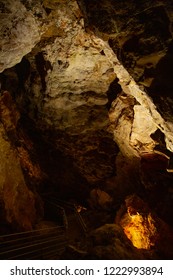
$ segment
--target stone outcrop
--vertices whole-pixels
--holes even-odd
[[[124,213],[118,214],[117,217],[116,222],[120,224],[123,228],[126,235],[131,241],[136,248],[141,249],[154,250],[156,254],[165,258],[165,256],[172,258],[173,250],[173,233],[171,228],[162,220],[154,213],[152,211],[149,207],[146,202],[145,202],[139,197],[135,195],[130,195],[125,200],[125,204]],[[122,211],[122,207],[119,213]]]
[[[107,107],[107,92],[116,75],[109,60],[105,55],[99,39],[92,33],[86,33],[84,26],[84,21],[82,13],[76,1],[43,1],[42,9],[40,9],[39,0],[35,9],[31,0],[25,3],[21,1],[27,13],[35,19],[36,23],[33,22],[32,29],[39,30],[40,38],[38,43],[32,38],[33,47],[31,52],[26,49],[24,50],[29,53],[21,63],[15,66],[11,73],[4,71],[6,81],[4,87],[14,92],[15,97],[18,101],[19,107],[25,108],[31,117],[43,131],[53,131],[54,145],[68,156],[72,157],[76,166],[84,177],[91,183],[95,183],[108,177],[114,173],[115,165],[115,159],[118,149],[113,141],[112,134],[109,130],[109,121]],[[8,88],[11,83],[14,88]],[[17,64],[15,59],[13,65]]]
[[[140,6],[131,1],[126,10],[118,2],[106,1],[95,2],[91,1],[43,1],[42,6],[39,0],[34,6],[32,1],[18,1],[14,6],[10,0],[2,3],[2,15],[6,16],[7,10],[10,21],[22,21],[15,11],[20,6],[26,13],[25,19],[30,18],[30,25],[23,23],[22,27],[30,33],[31,47],[26,36],[21,37],[27,47],[20,45],[24,53],[20,53],[20,60],[28,53],[26,57],[14,70],[11,78],[8,72],[4,72],[7,88],[9,79],[17,79],[16,84],[20,83],[20,89],[16,86],[15,95],[21,106],[26,108],[30,115],[42,129],[54,132],[54,141],[57,148],[73,158],[78,169],[89,182],[96,183],[112,175],[115,168],[114,161],[118,151],[112,141],[112,133],[122,152],[127,156],[131,155],[135,156],[144,151],[152,151],[157,143],[150,137],[159,129],[165,136],[165,149],[172,150],[172,126],[170,120],[158,112],[153,94],[154,88],[158,87],[154,77],[147,77],[148,67],[160,71],[159,65],[167,54],[171,52],[170,44],[172,37],[170,26],[172,20],[171,7],[170,3],[154,2],[143,1]],[[107,116],[107,108],[109,87],[116,78],[121,87],[117,100],[115,95],[109,115],[111,123],[111,129],[109,129],[109,120]],[[13,62],[8,66],[6,61],[6,68],[17,64],[19,49],[13,48]],[[100,148],[103,137],[110,147],[109,156],[106,150]],[[12,46],[10,36],[5,36],[2,32],[2,37]],[[21,33],[18,25],[13,27],[11,32]],[[3,49],[1,55],[9,59],[10,55],[5,54]],[[100,168],[94,163],[93,158],[100,162]],[[152,92],[153,100],[148,96],[146,92]],[[3,26],[8,26],[7,22],[2,19]],[[156,25],[161,26],[159,30],[153,27]],[[168,102],[160,102],[165,107]],[[33,38],[30,29],[34,30]],[[147,85],[148,78],[152,82]],[[11,51],[7,46],[6,51]],[[98,20],[101,15],[102,21]]]
[[[39,5],[35,7],[35,11],[31,12],[27,11],[27,7],[24,6],[22,2],[31,2],[29,1],[18,1],[20,0],[15,1],[7,0],[8,1],[2,0],[0,3],[0,9],[1,15],[0,22],[1,20],[0,35],[0,72],[7,68],[9,68],[15,65],[20,62],[23,56],[30,52],[35,45],[40,39],[40,33],[39,22],[37,17],[40,12],[38,9],[42,7]]]
[[[98,2],[94,1],[79,1],[85,12],[87,26],[95,30],[97,35],[108,41],[114,53],[109,52],[110,59],[114,64],[114,70],[118,78],[124,92],[128,95],[134,97],[137,103],[134,108],[134,123],[131,130],[129,142],[134,146],[138,145],[142,142],[142,148],[153,149],[153,142],[150,136],[158,127],[165,135],[166,147],[172,151],[172,147],[171,100],[171,92],[172,80],[170,76],[172,64],[171,60],[172,44],[172,16],[173,12],[171,1],[143,1],[139,4],[134,1],[124,1],[121,4],[117,1],[103,1]],[[118,58],[122,63],[124,67],[115,59],[115,52]],[[145,131],[145,135],[141,135],[141,131]],[[136,134],[136,124],[138,127],[138,131]],[[102,21],[98,21],[101,16]],[[138,83],[137,87],[134,81]],[[123,70],[127,69],[128,73]],[[117,118],[119,117],[117,112]],[[141,113],[143,116],[141,119]]]
[[[31,190],[32,184],[33,182],[36,187],[36,181],[41,181],[41,171],[32,162],[28,152],[22,141],[23,139],[19,138],[16,129],[20,116],[8,92],[4,92],[0,98],[0,116],[1,120],[0,127],[0,156],[1,160],[0,171],[0,193],[1,203],[3,202],[6,219],[8,223],[13,228],[20,230],[31,230],[38,221],[43,216],[43,206],[40,198],[35,189]],[[27,181],[23,173],[24,170],[27,171],[29,181]]]
[[[105,224],[104,226],[100,227],[91,233],[90,240],[91,243],[89,253],[91,258],[94,259],[100,259],[98,260],[108,259],[112,260],[119,259],[138,259],[149,258],[149,255],[145,254],[145,252],[139,251],[135,248],[133,247],[131,243],[123,232],[121,227],[117,225],[111,224]]]
[[[127,195],[136,192],[148,199],[149,206],[165,221],[171,224],[170,219],[172,211],[172,176],[168,172],[173,150],[173,107],[172,98],[173,40],[172,36],[173,8],[171,0],[141,1],[139,5],[138,1],[86,0],[15,0],[0,0],[0,85],[2,94],[0,98],[1,130],[0,148],[3,160],[0,176],[2,193],[4,198],[7,220],[29,230],[39,219],[40,214],[36,212],[35,204],[41,205],[35,193],[35,184],[37,187],[45,175],[47,188],[53,185],[53,189],[61,193],[66,189],[70,196],[89,194],[90,190],[94,190],[93,201],[100,207],[109,210],[101,204],[107,199],[118,208]],[[116,236],[112,239],[115,246],[111,256],[111,244],[106,248],[100,248],[104,238],[99,241],[93,254],[101,259],[108,255],[113,258],[137,258],[136,251],[123,235],[122,239],[115,243]],[[37,146],[40,159],[39,164],[31,158],[33,148],[31,140],[18,124],[20,115],[12,104],[12,97],[18,106],[23,122],[27,128],[26,116],[34,123],[31,134],[37,133],[41,135],[51,148],[42,155],[45,146],[37,140]],[[146,223],[145,234],[152,229],[158,231],[153,217],[149,216],[136,216],[138,224]],[[107,231],[122,235],[118,226],[105,226]],[[153,238],[152,233],[142,248],[151,250],[148,240]],[[21,211],[26,203],[30,204],[30,209]],[[101,199],[102,190],[104,194],[103,202]],[[48,162],[41,163],[41,158]],[[130,251],[126,255],[127,247]],[[100,235],[99,229],[96,234]]]

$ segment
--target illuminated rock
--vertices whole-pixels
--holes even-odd
[[[6,1],[1,1],[1,12],[2,12],[0,20],[1,29],[0,30],[0,72],[7,68],[11,67],[20,62],[23,56],[30,52],[31,50],[40,39],[40,32],[39,23],[32,13],[28,12],[26,8],[22,3],[22,1],[16,0],[14,6],[14,1],[8,0]]]
[[[48,186],[54,186],[56,190],[61,190],[80,197],[82,192],[85,199],[90,190],[102,185],[104,193],[93,191],[93,204],[106,209],[105,204],[111,199],[106,195],[109,189],[117,207],[128,194],[139,191],[157,212],[162,212],[162,193],[164,204],[170,203],[165,215],[160,215],[170,223],[171,215],[172,200],[166,199],[171,195],[172,178],[167,176],[166,165],[167,157],[157,160],[155,154],[156,146],[162,147],[162,152],[173,153],[173,121],[172,114],[173,108],[172,97],[173,87],[172,82],[173,56],[172,39],[172,1],[154,1],[142,0],[140,5],[135,1],[130,1],[54,0],[25,0],[1,0],[0,5],[1,14],[0,25],[0,69],[2,73],[0,77],[2,90],[8,90],[23,114],[33,120],[36,127],[53,148],[49,154],[46,149],[44,158],[48,172]],[[19,172],[23,171],[26,181],[21,189],[25,202],[30,201],[32,217],[34,217],[34,197],[27,188],[32,181],[32,188],[42,176],[39,165],[31,161],[30,152],[32,144],[27,137],[27,132],[20,138],[16,129],[18,122],[19,116],[13,107],[6,106],[1,102],[2,146],[6,143],[4,139],[8,138],[8,144],[16,155]],[[137,246],[145,249],[154,247],[157,240],[155,233],[160,233],[152,211],[148,210],[145,214],[137,209],[134,213],[129,210],[124,219],[129,221],[130,225],[126,224],[126,232]],[[13,200],[8,205],[10,219],[19,222],[19,214],[13,215]],[[63,167],[57,150],[62,152],[62,158],[68,158]],[[87,180],[87,195],[83,182],[79,184],[80,178]],[[157,131],[162,135],[162,144],[158,145]],[[12,187],[16,204],[19,200],[19,196]],[[26,226],[31,227],[35,218],[26,222]],[[8,101],[8,96],[3,95],[1,100]],[[44,154],[44,146],[37,150]],[[10,186],[6,186],[8,200]],[[167,184],[170,190],[166,195],[163,189],[168,190]],[[11,160],[15,160],[15,156],[10,156]],[[25,213],[27,221],[29,213]],[[26,191],[26,198],[22,190]],[[71,176],[74,170],[78,171]],[[25,122],[26,130],[29,128]],[[51,160],[52,165],[48,166]]]
[[[140,251],[133,247],[133,246],[124,233],[121,227],[117,225],[111,224],[105,224],[104,226],[100,227],[92,232],[90,236],[90,239],[89,254],[92,259],[108,259],[112,260],[117,259],[140,259],[149,258],[149,255],[146,254],[141,251]]]
[[[136,248],[140,249],[151,250],[158,252],[162,255],[172,256],[173,250],[173,232],[171,228],[153,212],[143,200],[136,195],[132,195],[127,197],[125,201],[125,208],[121,208],[116,220],[122,227],[125,233],[128,238]],[[169,250],[167,244],[169,243],[170,247]]]
[[[126,236],[130,239],[135,247],[139,249],[148,249],[152,248],[155,244],[155,240],[157,237],[157,230],[155,226],[154,220],[151,215],[152,214],[149,214],[145,217],[139,214],[134,215],[130,216],[130,220],[127,226],[123,225],[123,224],[125,221],[123,219],[122,223]]]

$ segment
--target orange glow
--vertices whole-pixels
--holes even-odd
[[[123,228],[126,235],[131,241],[136,248],[141,249],[149,249],[154,246],[158,236],[157,231],[154,220],[150,213],[143,215],[142,215],[137,212],[133,215],[130,215],[130,212],[127,208],[127,212],[123,217],[121,221],[121,225]]]

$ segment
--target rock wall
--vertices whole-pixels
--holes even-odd
[[[142,1],[140,6],[134,1],[120,3],[115,1],[77,1],[43,1],[43,4],[39,1],[17,1],[14,6],[11,0],[1,2],[2,24],[1,37],[1,63],[2,67],[1,71],[14,65],[21,60],[24,55],[28,54],[27,58],[29,62],[27,78],[21,75],[22,63],[17,69],[17,79],[20,84],[25,83],[25,93],[32,104],[29,108],[30,114],[38,114],[32,118],[37,118],[40,124],[61,132],[65,132],[68,136],[72,136],[87,133],[87,138],[93,138],[88,136],[88,131],[104,131],[108,135],[107,129],[108,123],[106,105],[108,88],[117,76],[125,94],[132,96],[137,100],[133,108],[134,120],[130,141],[133,146],[148,146],[151,150],[155,144],[150,137],[158,128],[165,134],[167,147],[170,151],[172,149],[171,98],[171,74],[172,31],[171,27],[172,21],[172,6],[170,1]],[[141,130],[146,131],[146,135],[141,135]],[[123,65],[120,65],[116,57],[115,53]],[[10,30],[8,34],[3,30],[7,28]],[[30,36],[25,36],[26,29]],[[19,15],[19,10],[25,11]],[[59,140],[58,146],[63,146]],[[110,43],[110,49],[106,42]],[[102,115],[103,121],[99,120]],[[134,80],[138,82],[137,87]],[[152,98],[148,97],[147,92]],[[93,117],[92,110],[95,112]]]
[[[55,147],[74,160],[74,163],[81,173],[90,183],[94,184],[105,179],[115,173],[115,159],[118,149],[109,130],[109,122],[107,104],[108,103],[107,92],[111,83],[116,79],[116,75],[109,60],[105,55],[99,39],[92,33],[87,33],[85,29],[83,15],[76,1],[44,1],[41,6],[38,0],[35,7],[31,1],[22,2],[21,0],[20,4],[29,16],[34,18],[35,22],[32,23],[32,29],[38,32],[40,36],[37,43],[27,27],[33,44],[31,52],[22,45],[23,50],[20,54],[20,60],[25,54],[24,52],[28,53],[22,61],[14,67],[3,72],[2,85],[3,88],[12,91],[21,109],[27,112],[41,130],[48,134],[53,133],[54,136],[52,140]],[[15,58],[20,50],[14,48]],[[12,12],[10,15],[12,21],[14,16]],[[21,20],[15,12],[15,15],[20,22]],[[12,65],[12,61],[10,65],[6,65],[6,69]],[[13,5],[13,10],[19,6]],[[20,32],[16,28],[14,32]],[[17,61],[13,60],[13,66]],[[11,44],[10,39],[7,43]],[[28,43],[26,39],[27,48]]]
[[[52,1],[46,0],[30,0],[24,1],[0,0],[1,16],[0,74],[0,80],[3,97],[4,91],[8,90],[15,101],[22,115],[30,118],[35,123],[35,127],[48,143],[52,145],[54,152],[60,151],[64,157],[70,158],[71,162],[77,173],[89,183],[90,187],[103,189],[113,196],[115,204],[119,206],[126,195],[140,191],[144,196],[155,197],[155,208],[158,213],[163,206],[162,198],[172,203],[171,189],[172,179],[167,173],[166,168],[162,174],[156,167],[153,178],[145,173],[153,163],[155,150],[159,150],[167,160],[172,154],[173,148],[172,88],[172,73],[173,63],[172,32],[173,10],[172,1],[141,1],[139,5],[136,1],[90,0],[56,0]],[[31,167],[28,154],[23,146],[17,148],[18,155],[21,159],[21,164],[31,175],[36,173],[37,168]],[[58,177],[57,190],[62,185],[67,173],[56,171],[61,164],[59,154],[54,153],[54,173],[58,173],[54,178],[54,184]],[[16,137],[16,130],[7,122],[3,116],[1,122],[3,140],[3,129],[7,129],[9,140]],[[20,166],[16,166],[17,170],[20,174],[23,189],[29,201],[33,201],[33,197],[23,181]],[[26,213],[26,228],[31,226],[35,219],[34,204],[31,203],[33,216],[28,222]],[[6,207],[13,212],[13,202],[9,201]],[[158,172],[160,180],[159,191],[154,187],[158,185],[157,176]],[[166,209],[162,217],[165,220],[170,209]],[[8,198],[9,186],[5,184],[6,193]],[[145,154],[151,155],[146,164]],[[19,221],[18,214],[14,214],[14,220]],[[163,192],[165,181],[168,187]],[[2,147],[7,143],[2,140]],[[72,166],[68,165],[68,169],[72,170]],[[19,200],[16,193],[15,201]],[[1,174],[3,183],[5,177]],[[50,186],[53,181],[49,178]],[[18,186],[20,182],[15,181]]]
[[[0,200],[3,202],[6,220],[12,229],[21,230],[31,230],[34,226],[43,216],[43,206],[38,194],[36,191],[36,182],[41,181],[41,172],[38,166],[34,165],[30,158],[30,157],[23,140],[18,134],[17,130],[17,126],[20,116],[8,92],[4,92],[0,99],[0,153],[1,162],[0,169]],[[24,172],[28,173],[27,178],[24,176]]]
[[[40,3],[37,1],[39,5],[35,7],[33,13],[27,11],[27,2],[31,1],[19,1],[20,0],[15,1],[7,0],[8,1],[2,0],[0,3],[1,20],[0,35],[0,42],[1,40],[0,47],[0,72],[7,68],[11,67],[20,62],[23,56],[30,52],[35,45],[40,39],[40,27],[39,29],[40,24],[37,16],[40,13],[39,8],[41,8]],[[26,7],[21,3],[26,2]],[[34,13],[36,16],[35,18]]]
[[[172,52],[172,21],[173,9],[171,1],[141,1],[139,5],[136,1],[121,1],[121,4],[117,1],[106,1],[102,0],[97,3],[97,1],[79,1],[85,12],[87,26],[93,29],[98,36],[108,41],[110,46],[116,54],[119,60],[128,71],[130,77],[124,72],[122,67],[114,67],[123,89],[125,93],[129,93],[130,89],[130,95],[135,97],[137,103],[134,108],[134,124],[132,125],[131,144],[137,148],[149,146],[148,148],[152,149],[154,144],[150,136],[158,127],[165,135],[167,148],[172,151],[172,104],[171,100],[172,88],[172,80],[171,76],[172,62],[171,56]],[[129,85],[131,80],[130,76],[137,82],[138,86],[133,82]],[[140,133],[145,130],[145,135]],[[113,62],[114,53],[111,59]],[[102,18],[101,22],[98,18]],[[115,63],[119,63],[115,59]]]

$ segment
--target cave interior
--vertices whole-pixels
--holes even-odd
[[[139,1],[131,0],[25,0],[0,0],[0,259],[81,259],[85,260],[122,259],[173,259],[173,253],[173,29],[173,4],[171,0],[143,0]]]

